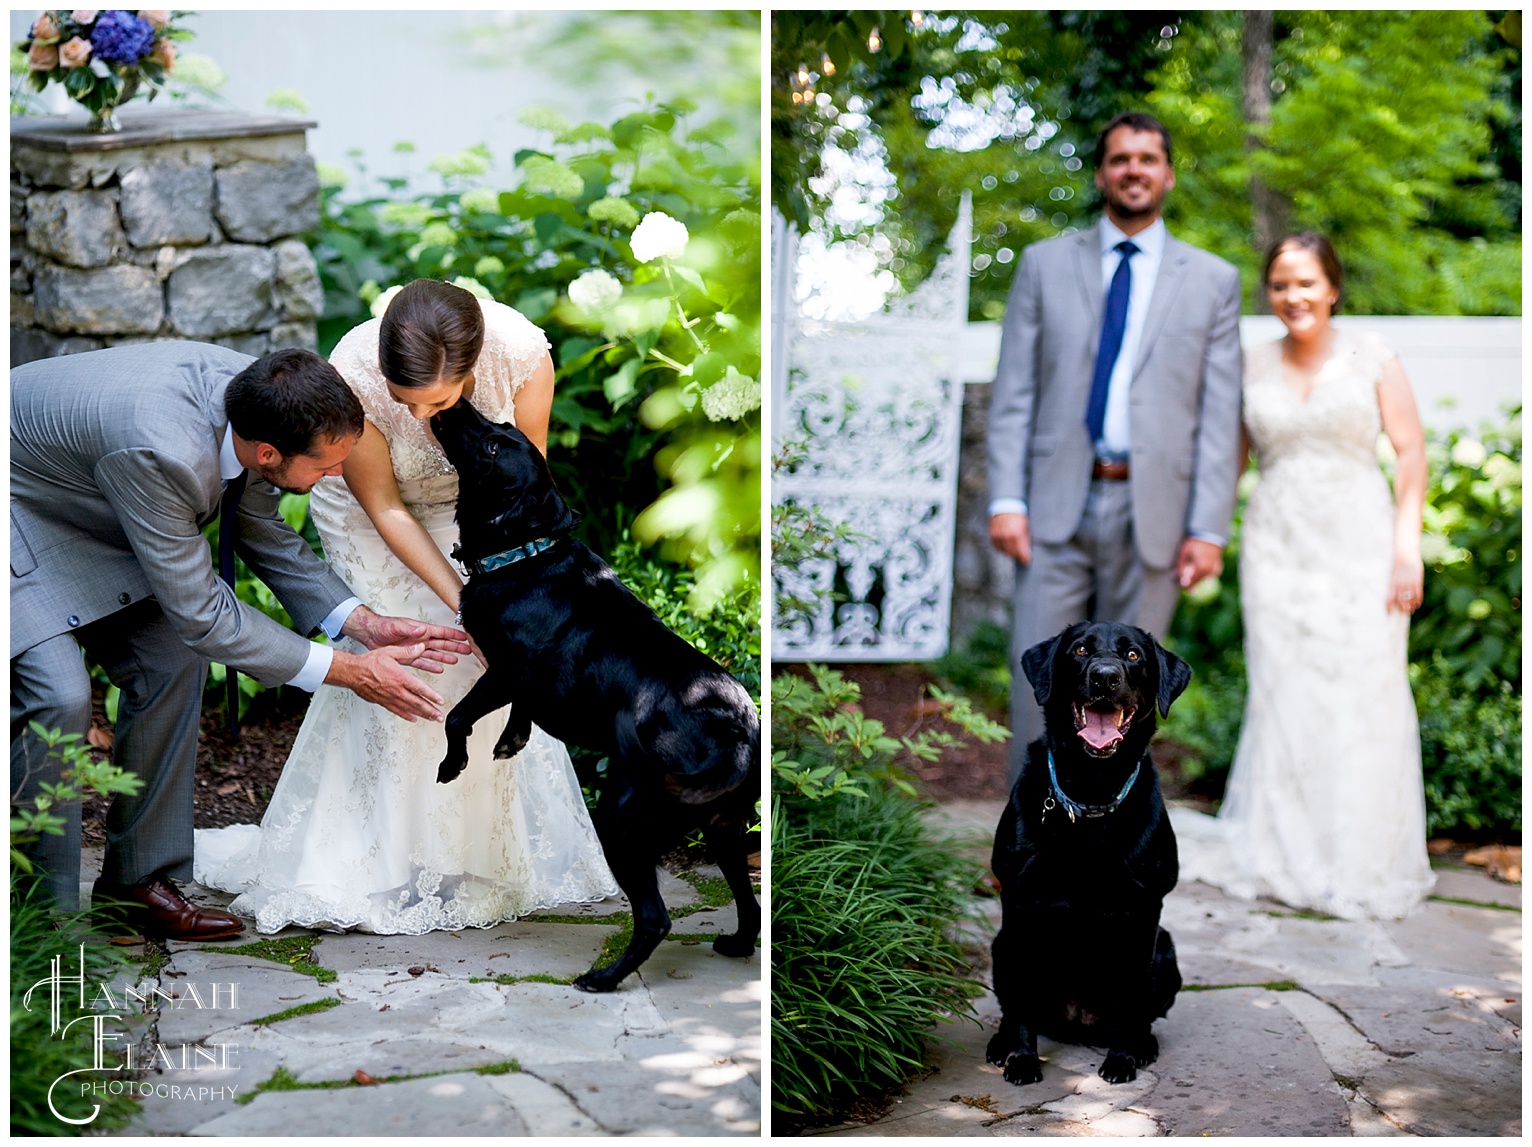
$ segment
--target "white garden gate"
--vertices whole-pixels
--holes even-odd
[[[966,193],[947,251],[926,283],[882,313],[854,322],[807,319],[795,304],[792,283],[796,246],[792,233],[774,216],[773,255],[774,439],[778,449],[792,447],[796,461],[772,474],[772,501],[809,506],[853,533],[828,557],[772,571],[775,593],[818,602],[815,609],[774,623],[772,654],[777,661],[923,661],[946,653],[949,634],[963,385],[961,347],[967,319],[971,205]]]

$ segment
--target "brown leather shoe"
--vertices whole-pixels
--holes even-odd
[[[117,901],[122,903],[116,910],[106,905],[105,917],[117,917],[148,934],[183,940],[206,940],[232,937],[244,932],[244,926],[237,916],[223,910],[199,907],[189,902],[168,879],[161,877],[139,885],[122,885],[102,880],[96,882],[93,892],[93,910],[98,902]]]

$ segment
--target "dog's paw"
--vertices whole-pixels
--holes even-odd
[[[617,986],[619,981],[611,976],[608,969],[591,969],[574,980],[573,986],[579,990],[592,993],[601,993],[613,991]]]
[[[1098,1073],[1107,1083],[1118,1084],[1132,1081],[1136,1079],[1139,1062],[1134,1055],[1118,1050],[1110,1050]]]
[[[747,958],[753,956],[756,946],[754,938],[735,933],[720,936],[714,941],[713,948],[720,955],[739,958]]]
[[[1040,1059],[1034,1055],[1017,1055],[1009,1056],[1004,1065],[1004,1078],[1007,1083],[1020,1086],[1040,1082],[1043,1074]]]
[[[1002,1033],[998,1033],[989,1040],[986,1051],[986,1060],[991,1065],[1003,1067],[1014,1052],[1016,1041],[1008,1038]]]
[[[493,758],[500,760],[508,760],[519,754],[527,745],[529,741],[529,736],[522,735],[514,737],[502,737],[495,746],[493,752]]]
[[[449,756],[440,764],[437,776],[438,783],[449,783],[456,779],[464,770],[466,766],[466,760],[457,760]]]

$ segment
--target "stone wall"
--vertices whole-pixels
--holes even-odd
[[[211,342],[256,356],[285,347],[314,348],[324,298],[313,257],[299,235],[319,222],[319,186],[313,158],[304,149],[308,122],[230,113],[137,111],[120,115],[125,130],[114,135],[89,135],[76,120],[18,118],[11,121],[11,364],[120,344],[175,339]]]

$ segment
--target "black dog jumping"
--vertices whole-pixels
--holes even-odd
[[[559,495],[541,452],[514,426],[491,423],[463,400],[431,417],[431,429],[460,476],[457,517],[461,537],[457,554],[471,572],[461,597],[462,619],[490,666],[446,718],[447,751],[438,773],[440,783],[453,781],[467,765],[467,738],[476,720],[509,703],[513,710],[493,755],[510,759],[526,745],[533,722],[561,741],[607,754],[610,768],[593,817],[609,866],[633,908],[634,937],[615,964],[585,972],[574,985],[586,991],[610,991],[651,954],[672,926],[655,880],[659,855],[685,831],[700,826],[734,896],[740,928],[713,943],[722,955],[748,957],[753,953],[762,915],[749,881],[744,835],[760,795],[760,734],[758,714],[747,692],[728,672],[673,633],[623,585],[609,564],[569,535],[577,517]]]
[[[1178,881],[1178,851],[1147,749],[1157,722],[1191,679],[1190,668],[1143,630],[1120,624],[1081,623],[1025,651],[1020,664],[1045,714],[1045,736],[1032,744],[997,830],[991,865],[1002,889],[1002,926],[993,944],[993,981],[1003,1020],[987,1048],[987,1061],[1003,1068],[1006,1081],[1020,1086],[1043,1078],[1035,1039],[1039,1036],[1109,1049],[1098,1073],[1111,1084],[1130,1081],[1159,1054],[1151,1022],[1166,1015],[1182,983],[1171,937],[1159,924],[1163,899]]]

